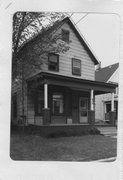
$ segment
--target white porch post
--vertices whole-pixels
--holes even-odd
[[[111,97],[112,95],[111,100],[111,111],[114,111],[114,93],[112,93]]]
[[[44,86],[44,108],[47,109],[48,107],[48,84],[45,83]]]
[[[94,91],[95,90],[91,89],[91,98],[90,96],[91,104],[91,109],[93,112],[94,108]]]

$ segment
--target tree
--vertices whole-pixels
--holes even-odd
[[[24,93],[25,75],[30,65],[30,68],[37,69],[35,68],[41,69],[42,62],[43,63],[47,63],[42,61],[38,61],[38,58],[50,52],[60,53],[61,52],[66,52],[69,48],[68,44],[61,40],[61,34],[55,33],[59,28],[61,25],[61,21],[65,16],[65,14],[61,13],[49,13],[41,12],[43,13],[33,12],[18,12],[14,14],[13,19],[13,34],[12,55],[12,79],[15,80],[16,78],[16,82],[21,81],[22,89],[22,97],[23,117],[24,115]]]
[[[13,19],[13,30],[12,56],[13,69],[12,71],[13,77],[14,79],[16,75],[17,77],[17,66],[21,63],[19,57],[18,59],[18,54],[20,50],[20,48],[26,44],[30,39],[32,39],[38,35],[39,33],[42,34],[45,32],[56,23],[65,17],[65,14],[61,13],[50,13],[40,12],[42,13],[36,12],[18,12],[14,14]],[[47,38],[46,34],[44,38],[42,38],[40,42],[42,41],[43,43],[43,49],[39,43],[40,53],[39,51],[37,52],[41,54],[44,53],[46,49],[50,44],[51,47],[51,43],[56,43],[57,45],[57,50],[60,46],[61,48],[61,44],[57,42],[57,44],[56,42],[58,38],[54,37],[53,38],[51,33]],[[34,65],[34,62],[33,63]]]

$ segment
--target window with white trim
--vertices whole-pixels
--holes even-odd
[[[48,69],[52,71],[59,71],[59,55],[51,53],[50,53],[48,57]]]
[[[64,98],[62,93],[55,92],[55,94],[54,92],[52,96],[53,104],[53,114],[55,115],[59,115],[64,113]]]
[[[81,76],[81,60],[73,58],[72,61],[72,74],[75,75]]]

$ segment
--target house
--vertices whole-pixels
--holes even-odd
[[[116,86],[115,84],[95,81],[95,67],[98,63],[96,58],[87,44],[76,28],[72,21],[67,17],[60,22],[56,32],[58,31],[62,33],[64,38],[62,40],[67,42],[70,47],[68,51],[64,53],[48,53],[43,57],[46,63],[42,64],[42,67],[40,71],[32,72],[29,71],[29,73],[26,78],[24,100],[24,110],[22,107],[22,102],[21,89],[19,85],[13,84],[12,91],[12,122],[18,124],[18,123],[23,111],[25,115],[25,122],[26,126],[32,125],[39,126],[44,128],[48,127],[48,131],[54,128],[53,127],[61,129],[71,129],[76,132],[81,128],[85,129],[91,127],[95,122],[95,110],[94,103],[95,95],[110,93],[114,94]],[[35,45],[37,40],[42,35],[38,34],[40,35],[30,41],[21,48],[21,54],[24,54],[27,59],[26,53],[32,54],[31,47]],[[113,121],[114,114],[113,103],[113,94],[112,97],[112,111],[110,112],[111,116],[111,124]],[[36,57],[39,61],[40,61],[40,57]],[[70,44],[68,40],[72,41]]]
[[[109,123],[110,119],[111,103],[112,99],[111,98],[111,93],[106,94],[100,95],[95,96],[95,122],[97,122],[101,121]],[[119,72],[119,63],[115,63],[115,64],[110,65],[103,68],[98,69],[95,73],[95,80],[101,82],[116,84],[118,84]],[[114,95],[114,104],[115,118],[115,122],[117,122],[118,114],[118,88],[117,86]]]

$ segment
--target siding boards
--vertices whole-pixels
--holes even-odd
[[[70,48],[67,52],[59,54],[59,72],[57,72],[57,74],[66,75],[72,77],[80,78],[85,79],[94,80],[95,78],[95,71],[94,64],[88,53],[85,49],[83,45],[80,43],[79,39],[78,39],[73,31],[67,23],[65,23],[61,26],[62,27],[58,29],[56,33],[61,33],[61,29],[69,30],[70,34],[70,39],[71,43],[69,44]],[[28,73],[27,77],[30,77],[42,71],[48,71],[48,64],[47,66],[48,59],[47,55],[43,55],[42,57],[38,57],[38,60],[44,62],[42,65],[40,70],[37,70],[31,69]],[[72,62],[71,64],[72,58],[76,58],[81,60],[81,69],[82,71],[81,76],[78,76],[72,75]],[[55,74],[55,72],[51,71],[49,72]]]
[[[28,109],[27,114],[27,118],[28,124],[34,124],[34,92],[28,92],[28,96],[27,105]]]
[[[68,24],[64,24],[61,28],[61,29],[65,29],[70,31],[70,39],[72,42],[70,44],[70,50],[63,54],[60,54],[59,63],[59,74],[66,75],[73,77],[87,79],[94,80],[95,75],[94,74],[94,64],[84,47],[84,45],[83,47],[74,33],[70,28]],[[82,61],[81,66],[82,72],[80,77],[78,76],[72,75],[72,64],[71,62],[74,57],[81,60]]]

